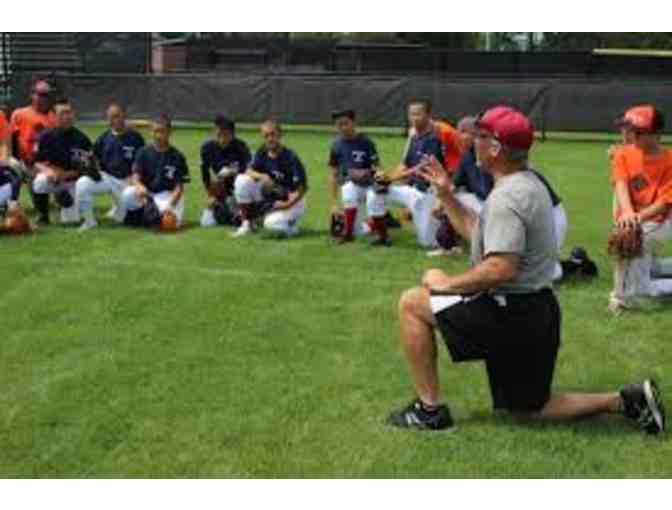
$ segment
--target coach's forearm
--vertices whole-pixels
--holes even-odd
[[[471,242],[472,235],[476,220],[474,213],[460,202],[452,192],[448,192],[439,197],[439,199],[452,225],[460,236],[466,241]]]
[[[491,256],[462,274],[454,276],[450,276],[443,279],[438,279],[434,282],[429,279],[427,287],[432,291],[440,293],[455,294],[471,294],[488,291],[496,288],[516,278],[518,258],[515,256],[503,255],[501,256]]]

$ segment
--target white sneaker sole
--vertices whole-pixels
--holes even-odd
[[[655,396],[653,387],[650,380],[647,379],[643,384],[645,397],[647,402],[647,404],[652,411],[653,416],[660,430],[660,432],[664,432],[665,429],[663,421],[661,412]]]

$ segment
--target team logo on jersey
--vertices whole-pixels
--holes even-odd
[[[354,150],[352,152],[352,157],[354,162],[357,163],[363,163],[366,156],[366,151]]]
[[[164,168],[165,174],[167,179],[171,180],[174,179],[177,168],[174,166],[170,165],[166,165]]]
[[[645,189],[649,185],[645,178],[642,174],[639,174],[635,176],[630,180],[630,186],[633,191],[639,192]]]
[[[124,159],[131,161],[134,159],[135,147],[131,146],[122,146],[122,150],[124,155]]]
[[[85,160],[87,155],[87,151],[80,149],[76,148],[72,148],[70,152],[72,161],[75,162],[81,162]]]

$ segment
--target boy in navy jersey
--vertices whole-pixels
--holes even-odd
[[[332,214],[340,212],[339,199],[339,187],[345,222],[344,232],[338,242],[343,243],[352,241],[355,235],[360,235],[365,231],[361,226],[361,218],[357,218],[359,209],[366,205],[367,214],[371,219],[378,237],[375,243],[383,243],[388,239],[384,220],[385,212],[384,201],[380,210],[381,201],[377,200],[373,185],[373,178],[380,165],[379,156],[375,145],[365,134],[357,133],[355,112],[351,110],[333,111],[332,117],[339,135],[332,144],[328,164],[330,168],[329,184],[331,208]]]
[[[247,172],[237,176],[234,187],[235,198],[240,208],[242,223],[233,237],[239,237],[249,234],[253,229],[253,222],[263,217],[263,226],[268,230],[288,236],[298,235],[298,223],[305,212],[305,195],[308,189],[306,173],[302,163],[295,153],[281,144],[281,125],[277,122],[270,119],[261,124],[261,132],[265,144],[257,151]]]
[[[206,227],[230,223],[236,208],[233,196],[233,187],[235,179],[240,173],[246,172],[251,159],[250,151],[246,143],[235,136],[235,122],[219,114],[214,120],[215,128],[215,138],[205,142],[201,148],[201,171],[203,184],[208,195],[208,204],[201,217],[201,226]],[[228,214],[218,214],[218,211],[224,212]]]
[[[164,115],[152,122],[153,144],[144,147],[138,153],[132,168],[131,186],[127,187],[122,194],[122,205],[129,214],[141,210],[146,207],[149,200],[153,200],[160,214],[170,211],[177,217],[177,227],[182,224],[184,209],[184,184],[188,178],[188,167],[185,158],[182,153],[170,144],[170,138],[172,126],[170,118]]]
[[[49,194],[54,193],[61,208],[61,223],[78,223],[80,219],[78,211],[74,202],[75,186],[77,179],[81,176],[77,166],[91,155],[92,145],[90,139],[82,132],[74,126],[75,118],[74,110],[68,99],[61,99],[54,105],[57,127],[43,131],[38,140],[38,147],[35,163],[36,176],[32,183],[34,195],[34,205],[38,212],[38,223],[49,224]]]
[[[88,176],[83,176],[78,179],[76,186],[76,196],[80,214],[84,220],[80,230],[87,230],[98,226],[94,215],[93,206],[94,195],[106,193],[112,195],[116,204],[107,216],[121,223],[125,216],[125,211],[119,202],[124,189],[129,186],[133,163],[138,152],[145,144],[143,137],[136,131],[127,126],[125,108],[117,103],[111,103],[106,110],[106,115],[109,127],[96,141],[93,148],[93,152],[100,165],[101,179],[97,181]]]

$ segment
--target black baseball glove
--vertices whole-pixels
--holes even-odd
[[[330,233],[331,237],[336,239],[342,237],[345,229],[345,219],[344,214],[340,212],[335,212],[337,213],[332,213],[330,220]]]

